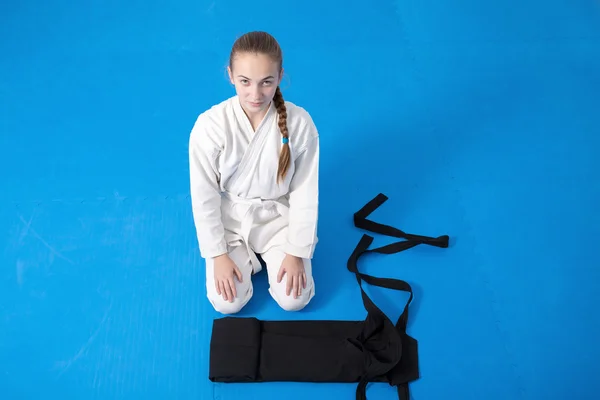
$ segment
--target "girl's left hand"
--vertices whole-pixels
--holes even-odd
[[[294,298],[298,298],[301,294],[301,289],[306,288],[307,280],[303,260],[298,257],[286,254],[278,273],[277,280],[279,284],[282,280],[284,275],[287,274],[286,294],[289,296],[293,292]]]

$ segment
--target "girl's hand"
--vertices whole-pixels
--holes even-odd
[[[227,254],[225,254],[214,258],[214,269],[215,287],[218,294],[223,296],[224,301],[233,302],[237,295],[236,290],[236,286],[234,281],[234,277],[237,277],[238,281],[242,283],[242,273],[236,265]]]
[[[292,292],[295,299],[301,295],[302,288],[306,289],[307,280],[305,272],[303,260],[301,258],[287,254],[284,259],[278,273],[277,280],[279,284],[282,280],[284,275],[287,275],[286,294],[289,296]]]

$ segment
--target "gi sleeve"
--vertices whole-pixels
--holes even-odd
[[[318,180],[319,174],[319,137],[313,125],[309,123],[307,129],[312,129],[311,136],[295,162],[295,173],[290,183],[289,200],[289,223],[287,243],[284,251],[288,254],[303,258],[311,259],[314,254],[315,247],[318,241],[317,235],[319,194]]]
[[[189,146],[190,190],[192,210],[201,256],[206,259],[218,256],[227,252],[227,247],[225,239],[224,228],[221,217],[221,197],[219,183],[219,173],[216,162],[220,149],[216,135],[210,132],[209,127],[204,124],[203,118],[199,116],[190,135]]]

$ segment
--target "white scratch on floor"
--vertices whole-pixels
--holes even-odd
[[[56,377],[57,380],[65,373],[70,369],[72,365],[78,361],[87,351],[95,340],[99,333],[106,324],[110,312],[113,304],[112,300],[105,312],[101,321],[96,329],[84,344],[80,348],[76,354],[68,360],[56,362],[55,369],[60,367],[60,371]]]
[[[73,261],[54,248],[37,233],[34,228],[31,227],[31,218],[29,222],[26,222],[22,215],[18,215],[20,219],[27,228],[27,232],[31,232],[31,234],[43,243],[45,247],[46,247],[55,255],[68,262],[73,265],[76,265]]]
[[[25,271],[27,267],[23,261],[19,259],[16,264],[16,272],[17,282],[20,288],[21,287],[22,287],[24,281],[24,277]]]
[[[30,227],[34,217],[34,215],[33,213],[28,222],[25,222],[23,217],[21,215],[20,218],[25,224],[25,227],[21,233],[20,237],[19,238],[19,245],[22,245],[24,240],[27,236],[29,232]]]

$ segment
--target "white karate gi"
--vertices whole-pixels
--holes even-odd
[[[286,101],[291,162],[286,177],[280,184],[277,180],[278,163],[283,138],[277,125],[278,115],[273,103],[255,133],[241,106],[238,97],[234,96],[200,114],[191,132],[189,144],[191,196],[193,214],[201,256],[206,259],[207,293],[209,299],[217,311],[228,314],[237,312],[249,301],[253,293],[251,276],[262,269],[255,252],[261,255],[267,266],[271,295],[284,309],[295,310],[303,308],[314,295],[311,260],[317,243],[319,148],[319,135],[310,115],[302,108]],[[233,303],[226,302],[215,290],[212,258],[227,252],[243,274],[242,284],[235,278],[237,297]],[[287,276],[278,284],[276,280],[280,265],[286,253],[303,258],[308,285],[298,300],[285,294]]]

